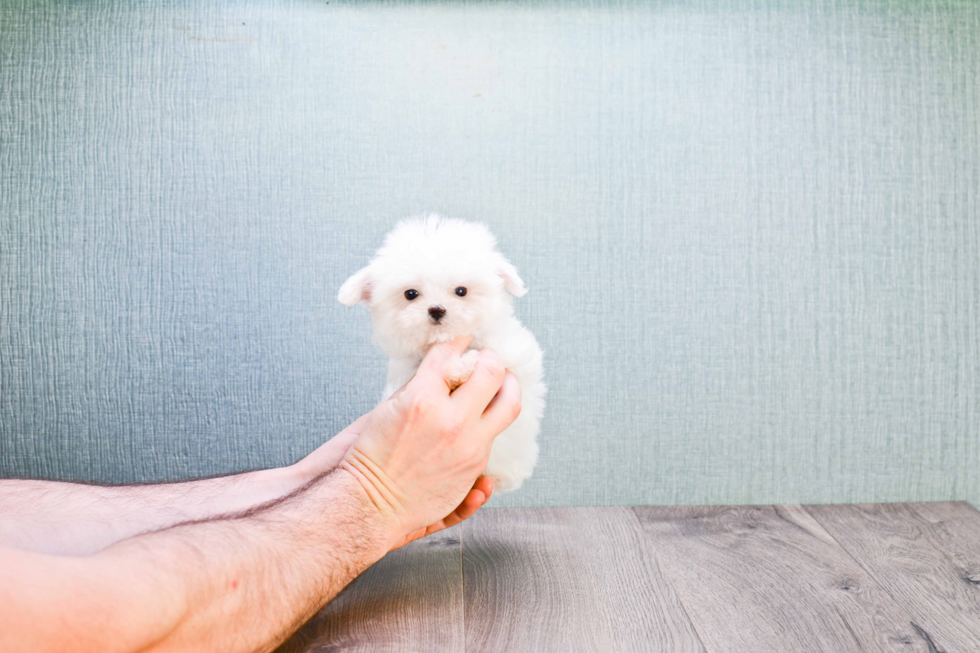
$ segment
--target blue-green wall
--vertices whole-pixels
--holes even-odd
[[[372,406],[382,387],[384,359],[370,342],[366,312],[338,305],[335,292],[398,218],[428,210],[488,221],[531,289],[517,310],[545,347],[550,403],[543,423],[540,470],[519,494],[500,498],[497,505],[816,502],[959,499],[980,503],[980,7],[979,3],[788,0],[615,3],[247,3],[57,3],[0,1],[0,474],[141,482],[222,473],[293,461]]]

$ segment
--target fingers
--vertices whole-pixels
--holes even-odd
[[[481,475],[474,484],[473,489],[480,490],[485,495],[485,499],[488,500],[491,496],[494,489],[494,482],[489,476]]]
[[[451,527],[472,516],[489,500],[493,490],[493,480],[486,476],[480,476],[461,504],[449,515],[440,522],[439,527],[444,528]]]
[[[522,393],[520,384],[515,375],[507,371],[499,390],[489,403],[483,413],[482,422],[497,434],[508,427],[520,414]]]
[[[427,527],[420,528],[408,534],[404,539],[393,546],[391,550],[399,548],[408,543],[457,524],[475,514],[479,508],[486,504],[492,494],[494,487],[493,480],[489,477],[481,475],[475,482],[472,488],[458,508],[445,518]]]
[[[487,499],[483,503],[485,504],[493,494],[493,487],[494,489],[493,479],[488,476],[482,476],[476,480],[476,483],[472,486],[484,493]]]
[[[480,490],[472,489],[455,511],[446,517],[443,521],[443,527],[451,527],[474,515],[477,511],[486,501],[486,497]]]
[[[451,395],[452,399],[466,412],[482,413],[486,408],[500,388],[505,376],[506,371],[495,353],[489,350],[482,350],[473,371],[468,380],[457,388]]]
[[[438,383],[445,387],[447,396],[450,390],[444,379],[446,367],[449,360],[462,354],[473,340],[473,335],[468,336],[461,336],[450,342],[433,345],[428,351],[416,373],[415,378],[421,379],[428,383],[434,384]]]

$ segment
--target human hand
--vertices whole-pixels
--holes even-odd
[[[375,508],[379,523],[390,549],[454,524],[472,514],[492,491],[492,486],[474,482],[486,466],[493,438],[511,424],[520,412],[521,391],[516,377],[505,371],[496,355],[489,351],[481,351],[469,380],[451,392],[446,380],[448,370],[457,368],[460,354],[473,338],[465,337],[448,343],[433,346],[410,382],[367,416],[357,436],[338,467],[355,477]]]
[[[304,458],[292,466],[293,473],[301,480],[300,484],[314,479],[320,475],[336,468],[344,458],[349,448],[360,434],[369,414],[365,414]],[[492,479],[481,475],[474,483],[471,490],[453,512],[426,527],[419,528],[394,545],[391,550],[401,547],[408,543],[457,524],[471,516],[490,499],[494,488]]]
[[[493,480],[487,476],[481,475],[477,479],[472,488],[467,494],[462,503],[449,515],[426,527],[420,528],[410,533],[388,550],[394,550],[411,542],[457,524],[474,515],[490,498],[494,488]]]

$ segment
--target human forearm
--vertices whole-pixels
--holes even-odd
[[[18,617],[36,624],[28,642],[5,641],[0,632],[0,649],[20,650],[19,645],[30,645],[28,650],[61,650],[65,632],[84,632],[86,636],[69,641],[75,651],[269,651],[385,552],[392,535],[360,486],[348,473],[337,470],[273,504],[255,510],[203,522],[185,524],[122,541],[93,556],[72,558],[42,556],[34,558],[34,566],[70,565],[68,588],[79,588],[74,599],[68,598],[61,612],[40,600],[32,609],[31,592],[13,597],[21,612]],[[33,587],[31,577],[5,579],[7,587]],[[39,597],[65,593],[65,588],[38,592]],[[101,629],[85,629],[84,623],[102,622]]]
[[[157,530],[183,522],[204,519],[218,515],[243,511],[286,495],[310,480],[306,474],[294,468],[280,468],[184,483],[115,487],[47,481],[19,480],[0,480],[0,545],[38,552],[66,555],[84,555],[94,553],[120,540],[149,531]]]
[[[147,564],[164,576],[181,578],[186,610],[173,624],[162,628],[155,621],[156,611],[146,610],[148,632],[169,631],[151,650],[168,651],[263,651],[272,649],[339,592],[351,580],[384,555],[392,535],[357,482],[345,472],[337,470],[266,508],[209,522],[184,525],[117,544],[96,557],[112,568],[140,568]]]
[[[170,484],[108,487],[48,481],[0,480],[0,545],[44,553],[67,555],[84,555],[94,553],[120,540],[145,532],[163,529],[178,523],[240,512],[282,497],[335,467],[345,454],[363,423],[363,418],[358,420],[297,463],[288,467],[245,473],[232,476]]]

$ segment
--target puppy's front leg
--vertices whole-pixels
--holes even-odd
[[[445,379],[451,391],[455,389],[470,377],[474,369],[480,354],[478,350],[469,350],[456,359],[454,359],[447,365]]]

